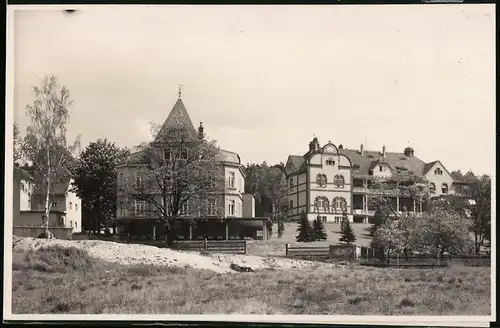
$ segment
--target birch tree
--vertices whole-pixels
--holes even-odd
[[[119,191],[122,197],[120,206],[124,206],[135,211],[133,202],[138,201],[145,203],[144,213],[150,216],[163,220],[167,231],[167,245],[172,247],[176,234],[176,223],[181,216],[188,220],[198,217],[215,216],[221,217],[224,209],[222,201],[217,202],[220,198],[224,189],[224,175],[222,167],[218,164],[219,149],[214,141],[207,141],[202,135],[197,139],[186,139],[175,136],[176,132],[169,132],[159,137],[161,126],[152,123],[151,131],[154,136],[158,136],[153,143],[144,143],[136,148],[140,163],[137,167],[134,175],[125,178],[119,182]],[[123,199],[126,194],[132,199]]]
[[[72,154],[79,146],[80,140],[79,136],[71,146],[67,144],[66,134],[69,117],[69,109],[72,104],[69,91],[66,87],[59,84],[56,77],[52,75],[44,78],[40,87],[34,87],[35,99],[32,104],[26,106],[26,113],[30,120],[30,124],[27,128],[24,140],[24,156],[30,163],[35,182],[36,193],[43,195],[45,215],[44,219],[45,235],[49,239],[49,222],[51,203],[51,193],[62,177],[69,176],[69,167],[72,163]]]

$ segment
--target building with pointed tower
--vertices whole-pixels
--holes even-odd
[[[341,223],[342,213],[346,212],[349,221],[357,223],[369,223],[376,210],[370,198],[383,192],[396,213],[400,214],[404,212],[421,213],[426,199],[446,195],[468,196],[468,188],[466,183],[455,180],[440,161],[425,162],[415,156],[415,150],[409,146],[402,152],[388,152],[384,145],[380,151],[368,151],[361,145],[359,149],[348,149],[339,144],[338,148],[330,142],[321,147],[316,136],[309,144],[309,149],[303,156],[289,155],[282,178],[288,182],[288,194],[285,200],[283,209],[290,220],[298,219],[301,212],[305,212],[311,221],[319,215],[324,222]],[[412,182],[418,192],[410,193],[401,185]],[[383,181],[390,187],[382,191],[376,181]]]
[[[255,208],[255,202],[253,196],[245,193],[245,175],[240,157],[237,153],[218,148],[214,157],[221,183],[215,183],[205,210],[201,210],[192,198],[187,200],[180,207],[180,211],[175,216],[177,223],[175,229],[177,238],[181,240],[200,239],[267,239],[267,222],[269,218],[254,218]],[[148,239],[164,239],[167,233],[165,223],[162,216],[149,210],[154,207],[154,201],[163,203],[161,207],[168,211],[169,203],[164,194],[154,190],[148,191],[149,197],[140,197],[131,190],[125,190],[119,187],[116,221],[117,233],[123,236],[137,236]],[[168,116],[157,132],[153,141],[149,143],[149,148],[161,150],[163,159],[167,162],[187,158],[190,147],[194,147],[195,140],[205,140],[205,129],[201,123],[196,130],[187,111],[179,90],[179,96]],[[131,179],[136,185],[144,183],[144,170],[148,170],[143,160],[143,150],[130,155],[125,161],[117,166],[118,180]]]

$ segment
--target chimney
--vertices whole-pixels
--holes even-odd
[[[360,154],[363,155],[364,153],[364,147],[362,143],[360,146]]]
[[[386,155],[386,148],[385,144],[382,148],[382,156],[385,157]]]

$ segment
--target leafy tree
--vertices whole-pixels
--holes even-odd
[[[372,225],[370,228],[370,234],[373,238],[375,231],[389,219],[389,212],[386,208],[379,204],[378,204],[376,210],[372,219]]]
[[[446,210],[446,208],[437,206],[432,211],[424,213],[415,222],[417,232],[419,237],[414,248],[437,254],[442,254],[443,252],[460,253],[467,253],[471,251],[472,247],[472,240],[470,236],[470,231],[472,224],[470,219],[455,212]]]
[[[72,190],[81,198],[83,210],[82,227],[86,230],[90,230],[97,232],[104,226],[108,226],[109,220],[116,215],[117,187],[117,174],[116,165],[123,160],[129,155],[128,149],[120,149],[114,143],[110,142],[106,139],[99,139],[95,142],[90,143],[80,155],[75,166],[72,170],[73,180]]]
[[[482,245],[483,245],[485,240],[490,240],[491,236],[491,180],[489,176],[483,175],[471,184],[471,199],[475,202],[469,206],[471,212],[472,226],[472,230],[474,234],[475,250],[476,254],[478,254]]]
[[[17,123],[14,123],[13,130],[13,156],[14,164],[16,165],[20,165],[19,161],[23,159],[23,152],[25,149],[24,142],[25,142],[21,136],[20,137],[20,132],[19,127]]]
[[[468,253],[472,248],[472,241],[470,237],[469,231],[471,224],[470,219],[460,215],[455,210],[450,210],[443,206],[434,206],[430,211],[426,212],[419,216],[409,215],[402,215],[398,220],[390,220],[381,226],[375,233],[375,239],[379,242],[378,246],[386,249],[387,253],[395,252],[399,253],[407,250],[411,250],[439,255],[446,251],[454,253]]]
[[[187,217],[213,215],[221,214],[221,201],[216,202],[216,191],[224,187],[224,177],[221,173],[218,159],[220,152],[214,141],[208,142],[203,135],[195,137],[185,133],[183,129],[164,130],[158,125],[152,124],[151,131],[155,138],[154,142],[138,146],[136,155],[141,163],[138,167],[136,172],[138,179],[134,176],[125,176],[118,181],[119,187],[118,194],[120,207],[135,210],[134,201],[142,201],[147,207],[144,211],[164,221],[167,232],[167,243],[170,248],[174,244],[176,223],[180,215]]]
[[[419,218],[418,216],[409,214],[402,214],[398,220],[390,219],[385,222],[375,231],[372,243],[372,247],[380,249],[384,248],[388,255],[394,252],[399,253],[403,252],[406,254],[408,249],[409,250],[416,247],[419,236],[417,230],[416,223]]]
[[[436,207],[443,208],[448,211],[453,211],[462,216],[469,217],[472,221],[471,231],[474,235],[474,244],[475,252],[479,253],[481,246],[484,245],[485,240],[489,240],[491,233],[491,180],[487,175],[477,177],[470,171],[463,176],[462,181],[468,182],[468,184],[462,195],[443,195],[434,199],[428,203],[427,209],[431,210]]]
[[[316,241],[320,241],[327,240],[327,235],[324,224],[319,215],[317,217],[313,222],[313,232],[314,240]]]
[[[31,163],[31,172],[35,179],[36,192],[44,196],[45,222],[45,235],[49,237],[49,219],[52,191],[61,180],[69,175],[69,171],[74,160],[72,154],[79,146],[79,137],[72,146],[67,144],[66,135],[66,127],[69,117],[69,108],[72,104],[69,91],[65,86],[59,85],[55,76],[46,76],[40,87],[34,87],[35,97],[34,103],[26,106],[26,113],[31,121],[25,134],[23,149],[23,157]]]
[[[299,242],[309,242],[314,241],[313,229],[310,222],[309,221],[306,213],[302,211],[300,218],[299,225],[297,229],[298,234],[296,237],[296,241]]]
[[[356,241],[356,238],[354,232],[350,223],[346,215],[344,215],[342,220],[341,231],[341,233],[340,231],[341,236],[339,239],[340,242],[345,243],[349,245]]]
[[[284,231],[284,222],[286,219],[286,205],[284,201],[288,191],[286,182],[283,178],[283,163],[273,166],[269,166],[265,161],[261,164],[247,164],[245,171],[246,175],[245,188],[245,192],[254,195],[256,206],[255,212],[257,216],[268,216],[272,217],[278,227],[277,231],[278,237],[281,237]],[[274,209],[279,209],[278,214]]]
[[[270,167],[264,162],[261,166],[261,174],[258,181],[259,188],[261,197],[270,201],[271,205],[274,210],[278,209],[278,213],[275,216],[278,226],[278,237],[281,237],[284,231],[284,222],[286,219],[286,212],[285,210],[287,205],[286,198],[288,191],[288,185],[286,179],[283,179],[284,173],[284,169],[282,165],[277,165]]]

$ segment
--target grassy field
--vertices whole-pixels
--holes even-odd
[[[297,314],[404,315],[490,315],[490,268],[458,268],[419,270],[408,270],[364,268],[325,270],[309,270],[265,271],[250,273],[218,274],[214,272],[175,267],[125,266],[107,263],[90,258],[86,253],[74,248],[65,249],[56,247],[47,252],[42,250],[13,254],[13,313],[75,313],[96,314],[101,313],[156,314]]]
[[[276,232],[277,227],[273,226],[273,233],[270,240],[262,241],[255,241],[249,242],[247,250],[250,255],[271,256],[285,256],[285,243],[296,243],[295,238],[297,234],[298,223],[285,223],[285,228],[283,236],[280,238],[277,237]],[[337,244],[340,237],[340,224],[330,223],[326,223],[325,228],[328,239],[322,242],[302,243],[306,246],[325,246]],[[371,240],[368,229],[370,228],[371,224],[353,224],[352,225],[356,238],[355,244],[361,246],[368,246]]]

